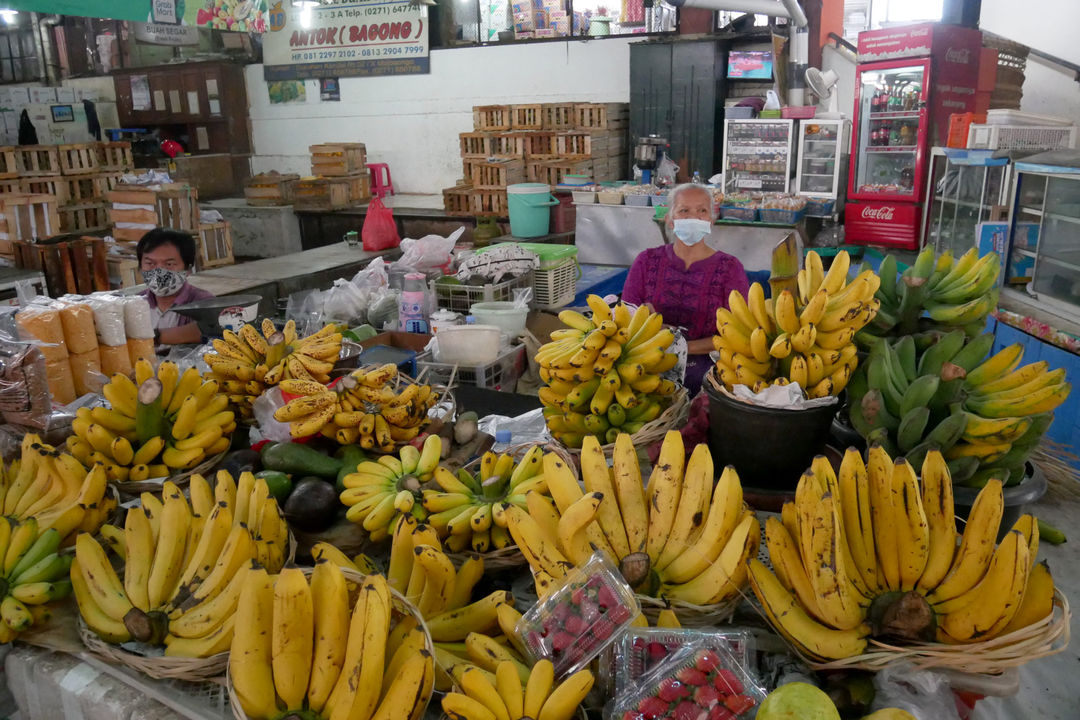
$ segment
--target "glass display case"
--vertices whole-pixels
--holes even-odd
[[[1052,311],[1074,321],[1080,321],[1080,167],[1060,167],[1050,171],[1043,166],[1017,163],[1014,201],[1011,225],[1008,277],[1022,280],[1031,279],[1023,285],[1027,294]]]
[[[793,119],[768,120],[724,120],[725,137],[723,154],[722,185],[725,194],[745,192],[767,192],[788,193],[790,189]]]
[[[963,149],[934,147],[931,152],[930,176],[924,205],[926,209],[922,245],[932,245],[938,254],[948,249],[957,258],[977,243],[977,224],[992,220],[995,206],[1004,206],[1008,204],[1012,166],[1008,158],[992,158],[992,151],[972,151]]]
[[[846,157],[848,121],[844,120],[821,120],[813,119],[801,121],[799,127],[799,142],[797,160],[796,193],[818,197],[837,198]]]

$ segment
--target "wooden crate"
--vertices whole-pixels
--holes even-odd
[[[58,148],[61,171],[62,175],[79,175],[97,172],[98,168],[98,157],[96,143],[81,143],[79,144],[65,144],[57,146]]]
[[[625,130],[616,130],[614,131],[599,131],[589,133],[590,154],[594,157],[608,157],[625,155],[628,149],[627,140],[627,134]]]
[[[71,205],[59,207],[60,228],[64,233],[87,232],[94,232],[106,229],[109,225],[109,216],[104,203],[89,203],[81,205]]]
[[[515,105],[511,106],[511,128],[517,130],[541,130],[543,126],[542,104],[529,104],[527,105]]]
[[[573,132],[561,133],[556,136],[556,152],[558,157],[565,158],[579,156],[592,156],[592,134],[582,131]]]
[[[471,214],[478,217],[483,216],[508,217],[507,194],[505,190],[483,189],[474,189],[471,193]]]
[[[280,174],[276,172],[255,175],[246,182],[244,194],[248,205],[255,206],[279,206],[293,204],[296,185],[300,178],[298,174]]]
[[[97,156],[97,165],[99,170],[103,172],[127,172],[134,168],[130,141],[120,142],[103,142],[95,143],[95,149]]]
[[[309,146],[312,174],[316,176],[344,176],[367,172],[366,163],[366,146],[362,143],[329,143]]]
[[[199,227],[199,213],[196,190],[192,187],[184,185],[179,187],[164,188],[157,193],[157,204],[158,222],[161,226],[174,229],[195,230]]]
[[[133,257],[121,255],[110,254],[107,259],[108,274],[111,283],[119,289],[137,286],[143,283],[137,260]]]
[[[197,248],[196,269],[201,270],[234,264],[233,248],[231,238],[230,226],[228,222],[200,223],[197,239]]]
[[[110,289],[108,258],[112,257],[106,249],[104,240],[99,237],[82,237],[68,240],[31,243],[18,240],[14,245],[15,265],[21,268],[39,270],[44,275],[46,292],[53,297],[59,297],[69,293],[88,294],[98,291],[106,291]]]
[[[530,182],[544,183],[553,186],[560,183],[565,175],[592,175],[594,170],[592,158],[566,158],[562,159],[542,161],[530,164]]]
[[[493,159],[481,162],[473,166],[471,178],[471,182],[475,189],[502,189],[511,184],[524,182],[526,178],[525,165],[522,160],[512,159]]]
[[[38,146],[19,146],[16,150],[18,172],[23,176],[44,176],[61,174],[59,146],[36,145]]]
[[[549,159],[557,157],[556,138],[555,133],[547,132],[532,132],[522,134],[522,138],[525,148],[525,157],[530,160]]]
[[[575,123],[577,129],[594,129],[601,130],[625,128],[628,123],[629,111],[627,103],[583,103],[575,105]]]
[[[118,181],[122,174],[89,174],[85,175],[29,177],[21,179],[21,191],[25,193],[40,194],[50,194],[56,196],[59,208],[101,203],[105,195]]]
[[[32,242],[60,234],[60,224],[55,195],[12,193],[0,196],[0,240]]]
[[[17,148],[10,146],[4,146],[0,148],[0,178],[6,179],[13,178],[17,178],[19,174],[18,157]]]
[[[0,195],[12,193],[22,193],[22,180],[17,177],[0,180]]]
[[[158,226],[180,230],[196,231],[199,223],[199,215],[196,189],[181,182],[150,186],[120,184],[105,193],[105,198],[110,204],[108,210],[110,223],[114,225],[112,233],[116,240],[137,241],[148,231]],[[115,207],[119,205],[133,207]]]
[[[347,177],[311,177],[300,179],[296,185],[293,207],[297,210],[329,210],[345,208],[353,205],[354,181]]]
[[[576,103],[549,103],[541,105],[542,123],[542,129],[550,131],[570,130],[576,127]]]
[[[486,158],[493,155],[491,145],[494,134],[486,132],[459,133],[459,139],[461,151],[461,157],[466,158]]]
[[[473,107],[474,130],[479,131],[496,131],[512,129],[511,106],[507,105],[492,105],[490,106],[477,106]]]
[[[353,205],[366,203],[371,200],[370,183],[370,174],[364,173],[365,174],[349,176],[346,178],[349,182],[349,187],[350,199]]]
[[[451,188],[443,189],[444,208],[447,215],[454,216],[472,216],[472,206],[471,202],[472,192],[472,185],[458,185]]]
[[[59,206],[67,203],[67,187],[62,181],[61,176],[33,176],[31,177],[22,177],[19,192],[23,194],[48,195],[54,196]]]
[[[524,133],[500,133],[493,136],[491,143],[491,150],[490,157],[503,158],[521,158],[525,156],[526,150],[526,145]]]

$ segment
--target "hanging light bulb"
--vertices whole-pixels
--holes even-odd
[[[292,0],[292,7],[300,9],[299,21],[301,26],[306,29],[310,27],[314,8],[321,4],[318,0]]]
[[[18,14],[18,11],[9,9],[0,9],[0,19],[2,19],[5,24],[12,25],[16,23],[16,18]]]

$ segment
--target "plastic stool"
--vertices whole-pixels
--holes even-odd
[[[388,164],[384,163],[371,163],[366,165],[370,173],[371,194],[375,197],[382,198],[388,193],[391,195],[395,195],[390,170]]]

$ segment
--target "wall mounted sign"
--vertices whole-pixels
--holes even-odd
[[[319,79],[329,77],[364,77],[430,73],[427,13],[426,6],[411,6],[408,0],[365,0],[302,11],[275,0],[268,16],[269,26],[263,42],[264,76],[267,81],[294,79]]]
[[[187,25],[181,25],[158,23],[132,23],[135,39],[141,42],[157,45],[182,46],[199,44],[199,33],[197,28]]]

